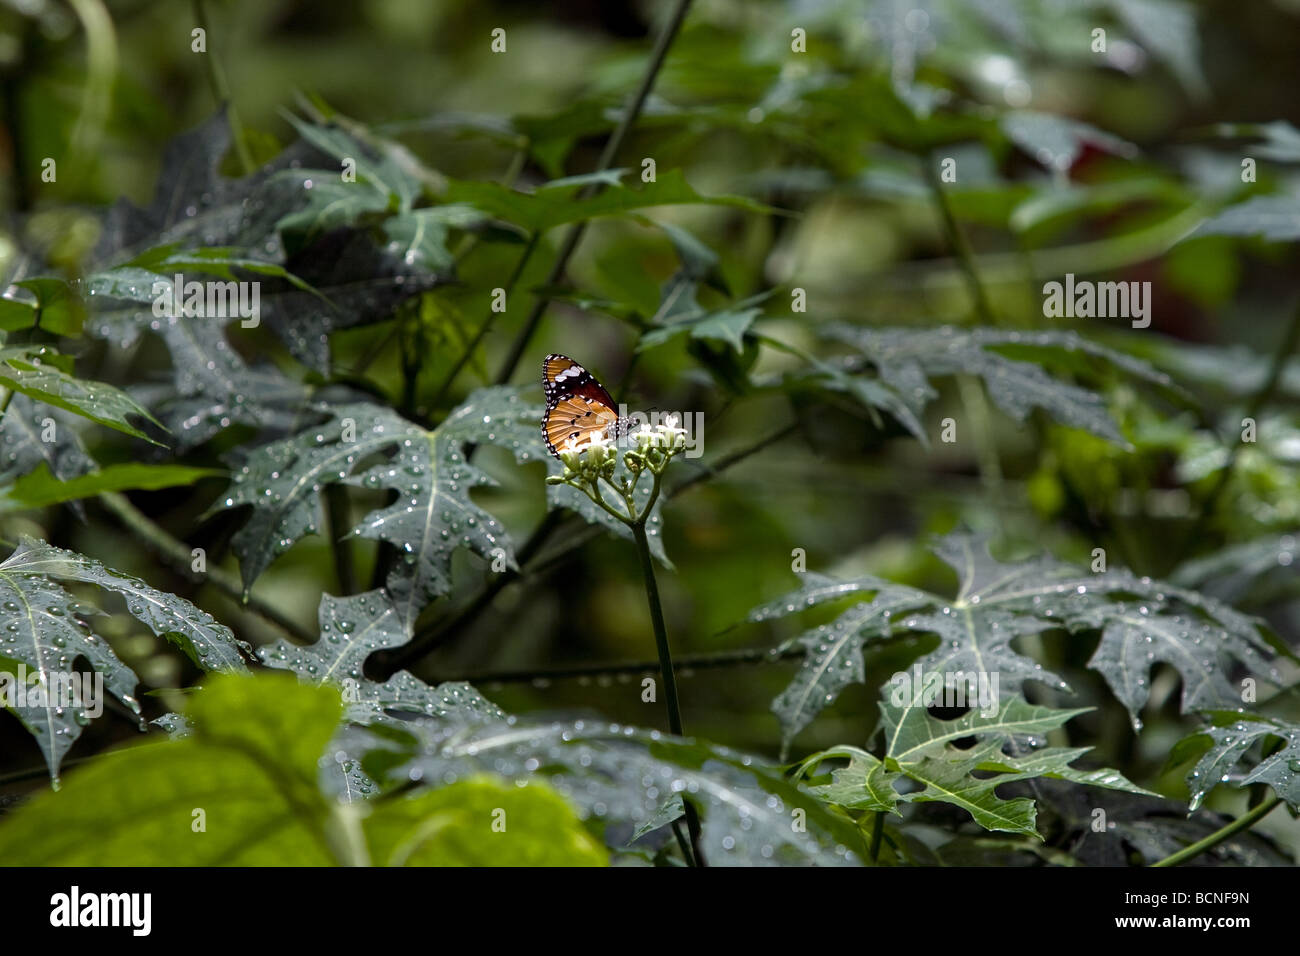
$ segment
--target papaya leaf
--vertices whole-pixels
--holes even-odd
[[[758,308],[734,309],[707,314],[697,319],[681,321],[652,329],[643,334],[637,347],[638,352],[663,344],[682,333],[689,332],[692,338],[720,342],[728,345],[738,353],[742,353],[744,349],[744,335],[760,313]]]
[[[1067,683],[1012,647],[1015,637],[1063,628],[1071,633],[1101,631],[1102,638],[1088,665],[1100,673],[1140,729],[1139,714],[1149,695],[1148,673],[1158,660],[1171,664],[1183,676],[1183,712],[1239,703],[1239,696],[1224,674],[1224,664],[1230,661],[1277,680],[1272,648],[1259,632],[1260,622],[1200,593],[1117,569],[1090,572],[1046,556],[1008,564],[993,559],[983,538],[959,531],[940,540],[933,550],[958,573],[960,588],[954,600],[870,576],[846,582],[812,575],[803,587],[750,612],[749,621],[763,621],[796,613],[810,606],[861,592],[873,597],[852,607],[835,620],[794,639],[809,649],[790,687],[774,702],[786,746],[846,685],[863,680],[862,649],[866,643],[908,633],[933,633],[941,637],[939,647],[916,661],[922,672],[997,674],[1000,694],[1015,694],[1031,679],[1068,692]]]
[[[197,127],[172,140],[165,148],[155,194],[148,208],[139,208],[123,197],[106,215],[94,259],[100,263],[120,263],[149,248],[162,244],[179,243],[185,246],[226,246],[244,249],[259,249],[259,257],[280,251],[275,223],[308,198],[301,191],[285,190],[272,180],[276,172],[302,160],[304,150],[292,147],[252,174],[236,180],[222,176],[218,170],[233,141],[224,108]]]
[[[96,468],[73,424],[75,416],[20,394],[14,396],[0,423],[0,482],[9,482],[42,466],[46,467],[52,475],[60,480],[69,480]]]
[[[1261,755],[1250,768],[1233,781],[1236,787],[1246,787],[1255,783],[1265,783],[1295,810],[1300,810],[1300,723],[1279,718],[1270,718],[1247,714],[1232,714],[1232,721],[1226,725],[1211,727],[1187,740],[1199,742],[1208,736],[1211,745],[1187,776],[1191,810],[1198,809],[1209,791],[1219,784],[1230,780],[1232,772],[1255,744],[1262,744]],[[1267,742],[1275,739],[1280,741],[1280,746],[1270,747]]]
[[[1196,21],[1196,11],[1192,5],[1164,0],[1110,0],[1110,4],[1120,18],[1151,53],[1166,64],[1187,90],[1201,97],[1206,93],[1206,80],[1199,61],[1201,48]]]
[[[283,279],[272,279],[262,284],[260,299],[262,321],[283,341],[297,359],[318,372],[327,373],[330,361],[328,339],[331,332],[387,320],[402,302],[437,285],[446,275],[432,273],[416,261],[389,251],[392,243],[382,247],[366,230],[339,229],[328,233],[288,257],[284,269],[317,291],[308,292]]]
[[[305,681],[340,685],[350,721],[366,724],[383,718],[388,709],[461,721],[502,719],[504,714],[465,682],[450,682],[433,687],[400,670],[383,683],[367,680],[363,671],[365,660],[374,650],[404,645],[412,636],[398,616],[397,609],[386,590],[380,589],[345,597],[323,595],[319,609],[320,639],[314,644],[304,646],[292,644],[282,639],[258,649],[259,658],[270,667],[291,670]]]
[[[482,213],[466,205],[444,205],[408,211],[389,218],[384,222],[384,232],[388,242],[385,251],[408,265],[414,265],[437,274],[449,273],[454,267],[454,258],[447,246],[449,231],[454,228],[464,228],[481,223],[485,218]]]
[[[1253,196],[1242,202],[1228,207],[1200,225],[1192,235],[1224,235],[1256,237],[1273,242],[1289,242],[1300,238],[1300,197],[1284,195]]]
[[[847,765],[833,770],[831,783],[813,787],[811,791],[829,804],[847,809],[902,815],[897,806],[901,796],[892,784],[903,777],[902,771],[889,771],[884,762],[869,752],[850,746],[840,746],[816,754],[804,764],[809,769],[826,760],[838,758],[848,759]]]
[[[35,681],[26,688],[25,701],[19,702],[15,696],[18,680],[9,674],[9,689],[3,699],[35,737],[50,770],[51,779],[57,782],[61,761],[104,701],[95,699],[85,690],[86,676],[74,678],[73,667],[76,657],[84,657],[102,679],[102,688],[138,714],[139,706],[133,695],[137,678],[87,620],[96,610],[76,602],[57,581],[74,581],[93,584],[124,596],[128,612],[157,634],[177,644],[200,666],[209,670],[246,668],[240,651],[252,653],[226,628],[183,598],[151,588],[140,579],[114,571],[94,560],[26,537],[0,568],[0,614],[5,622],[0,651],[26,668]],[[79,700],[71,691],[80,686]]]
[[[276,263],[244,255],[238,248],[204,247],[181,249],[179,242],[154,247],[140,254],[119,268],[126,269],[142,269],[170,279],[177,273],[196,273],[215,276],[227,280],[241,280],[243,272],[283,279],[302,291],[315,292],[312,287]],[[175,290],[173,294],[181,299],[182,290]],[[115,269],[105,275],[111,276]]]
[[[1036,835],[1036,805],[1029,798],[1002,799],[995,790],[1006,783],[1043,776],[1089,785],[1154,796],[1112,770],[1083,771],[1069,765],[1091,748],[1050,747],[1033,750],[1034,736],[1046,734],[1088,709],[1060,710],[1033,705],[1020,698],[1007,698],[994,710],[973,710],[955,720],[941,721],[929,715],[917,694],[899,704],[880,703],[886,752],[884,765],[923,785],[923,789],[901,796],[908,802],[942,801],[963,808],[985,829]],[[974,735],[978,743],[967,749],[958,749],[953,742]],[[1028,750],[1017,742],[1022,738],[1031,742]]]
[[[370,728],[354,728],[335,742],[386,787],[414,779],[437,781],[452,773],[459,779],[487,771],[521,783],[543,773],[585,818],[603,821],[607,846],[618,852],[645,821],[654,820],[674,793],[681,793],[698,807],[703,818],[701,842],[709,865],[854,864],[860,841],[854,828],[828,810],[808,792],[790,783],[755,758],[701,742],[667,737],[657,733],[586,721],[537,724],[495,722],[467,726],[421,718],[407,724],[410,735],[378,735]],[[806,833],[790,825],[792,810],[806,811]],[[738,841],[731,835],[743,827],[746,838]]]
[[[1172,387],[1169,379],[1145,363],[1089,341],[1074,333],[1024,333],[987,329],[966,330],[947,327],[932,329],[877,329],[832,324],[824,334],[851,346],[877,371],[874,380],[851,373],[850,378],[871,383],[893,399],[890,404],[872,395],[861,395],[865,402],[893,413],[896,405],[904,405],[911,416],[899,420],[920,437],[919,419],[925,408],[938,394],[928,381],[931,377],[963,374],[980,375],[994,404],[1018,422],[1024,422],[1032,410],[1040,407],[1063,425],[1081,429],[1121,445],[1128,444],[1096,393],[1050,376],[1040,365],[1005,357],[1003,350],[1028,355],[1056,352],[1085,354],[1118,370],[1164,388]]]
[[[368,143],[364,143],[338,125],[320,125],[306,122],[286,112],[285,116],[304,140],[323,153],[341,162],[350,160],[355,163],[356,183],[343,183],[343,185],[366,185],[383,195],[395,208],[409,209],[420,195],[421,184],[398,163]],[[339,172],[325,173],[336,183],[342,181]]]
[[[1005,113],[1000,120],[1005,135],[1029,156],[1047,168],[1059,173],[1067,172],[1082,153],[1085,146],[1091,145],[1115,154],[1129,158],[1135,157],[1138,151],[1134,145],[1086,123],[1048,113],[1024,110]]]
[[[345,481],[364,487],[397,491],[399,497],[391,506],[369,513],[352,533],[390,542],[402,553],[386,581],[403,626],[409,627],[425,604],[449,589],[452,551],[464,546],[489,559],[499,554],[513,567],[511,542],[494,518],[470,500],[470,489],[493,482],[486,473],[466,461],[465,445],[482,442],[511,443],[509,421],[494,425],[493,414],[503,415],[509,401],[502,390],[476,393],[433,431],[427,431],[378,405],[348,404],[332,409],[330,421],[256,450],[235,477],[223,507],[253,506],[252,516],[233,541],[246,589],[277,556],[306,534],[315,533],[323,518],[319,494],[324,485]],[[370,456],[395,449],[396,456],[357,475],[352,470]]]

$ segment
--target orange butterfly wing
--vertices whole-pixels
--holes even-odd
[[[550,452],[558,457],[561,451],[571,447],[578,447],[618,429],[620,422],[612,397],[590,373],[567,356],[551,353],[543,362],[543,388],[547,398],[547,406],[542,425],[543,436]]]

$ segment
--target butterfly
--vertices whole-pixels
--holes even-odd
[[[594,439],[617,438],[627,431],[627,420],[619,418],[614,401],[606,389],[584,368],[567,356],[553,353],[546,356],[543,363],[542,384],[547,403],[541,426],[544,440],[549,451],[558,458],[563,451],[578,450]]]

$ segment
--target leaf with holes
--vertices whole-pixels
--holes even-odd
[[[1027,798],[1003,799],[996,794],[997,788],[1010,782],[1041,777],[1153,796],[1112,769],[1085,771],[1070,765],[1092,748],[1047,747],[1040,749],[1037,738],[1090,709],[1060,710],[1033,705],[1019,698],[1009,698],[986,710],[974,709],[956,720],[942,721],[928,715],[921,695],[915,694],[901,702],[880,703],[885,749],[885,767],[923,785],[923,789],[901,796],[908,802],[942,801],[963,808],[985,829],[1037,835],[1035,802]],[[960,750],[954,742],[974,736],[976,745]]]
[[[810,649],[793,681],[774,706],[782,720],[786,744],[848,684],[863,680],[862,648],[866,643],[905,633],[937,633],[941,644],[915,662],[922,672],[998,675],[1000,693],[1017,694],[1026,681],[1037,681],[1067,692],[1066,682],[1011,646],[1016,637],[1062,628],[1070,632],[1101,631],[1102,638],[1088,665],[1102,674],[1137,726],[1149,692],[1147,674],[1158,660],[1172,664],[1183,677],[1183,712],[1239,702],[1239,696],[1225,676],[1224,662],[1235,662],[1262,676],[1276,677],[1270,644],[1260,635],[1260,622],[1206,595],[1117,569],[1093,573],[1046,556],[1006,564],[990,556],[985,539],[959,531],[940,540],[933,550],[958,573],[960,586],[953,600],[870,576],[845,582],[814,575],[802,588],[750,612],[750,621],[763,621],[795,613],[811,606],[858,593],[873,595],[870,601],[853,606],[836,619],[795,639]]]

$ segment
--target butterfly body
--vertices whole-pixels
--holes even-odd
[[[554,353],[547,355],[543,363],[542,383],[547,403],[542,422],[542,433],[548,450],[558,458],[563,451],[579,450],[594,439],[619,438],[626,430],[626,422],[619,417],[613,398],[591,373],[567,356]]]

